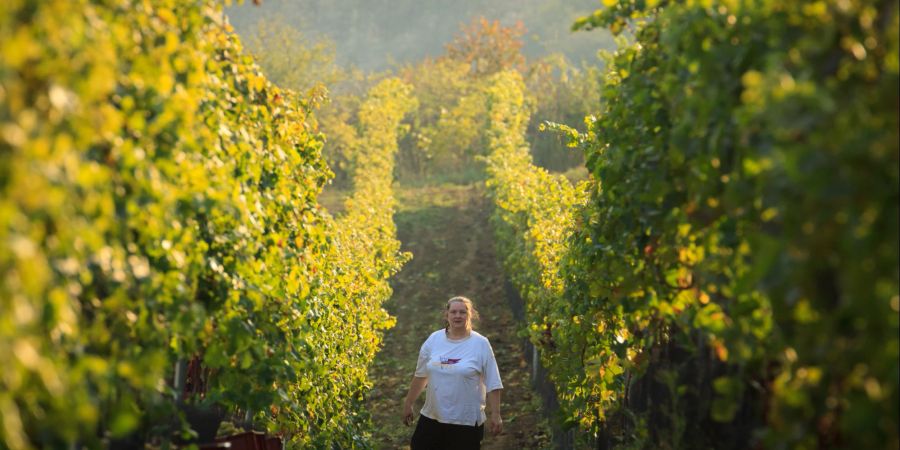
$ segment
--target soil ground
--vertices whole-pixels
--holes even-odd
[[[528,368],[517,332],[518,326],[506,301],[502,270],[495,254],[492,230],[488,221],[490,206],[484,194],[483,184],[397,188],[398,207],[395,219],[403,250],[413,253],[413,258],[393,280],[394,295],[384,306],[397,320],[396,326],[385,333],[384,346],[376,358],[371,373],[374,386],[367,401],[375,428],[374,445],[383,450],[407,449],[413,429],[402,424],[402,404],[415,368],[416,358],[421,344],[430,333],[443,326],[442,309],[447,299],[458,294],[472,298],[481,315],[481,320],[474,328],[491,340],[504,385],[502,399],[503,433],[495,436],[486,430],[482,448],[486,450],[513,449],[544,449],[550,447],[549,430],[540,413],[539,402],[530,385]],[[424,393],[418,400],[414,410],[417,414],[424,400]]]

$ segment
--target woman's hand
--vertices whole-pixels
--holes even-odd
[[[497,389],[487,393],[487,401],[490,412],[490,417],[488,421],[488,429],[494,434],[498,434],[502,433],[502,420],[500,414],[500,406],[502,389]]]
[[[412,407],[409,403],[405,403],[404,405],[403,418],[403,422],[406,426],[410,426],[414,420],[414,416]]]
[[[499,413],[492,413],[488,421],[489,429],[493,434],[497,435],[502,433],[502,420]]]
[[[427,384],[428,379],[424,377],[418,377],[414,376],[411,382],[410,387],[404,402],[403,413],[403,421],[406,426],[410,426],[414,422],[413,404]]]

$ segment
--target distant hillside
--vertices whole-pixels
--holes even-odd
[[[254,31],[257,22],[262,18],[279,20],[296,28],[312,41],[327,38],[335,42],[338,62],[343,65],[351,64],[366,70],[379,70],[389,68],[392,64],[418,61],[427,56],[437,56],[459,31],[461,24],[467,24],[480,15],[510,26],[521,20],[527,29],[524,51],[529,58],[552,53],[563,53],[573,62],[584,60],[595,62],[597,49],[613,47],[611,37],[604,31],[581,32],[573,33],[569,31],[572,22],[578,17],[589,14],[601,6],[597,0],[263,0],[262,6],[255,6],[250,2],[228,8],[227,13],[239,33],[245,35]]]

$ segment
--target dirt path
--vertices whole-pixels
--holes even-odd
[[[503,434],[496,436],[486,433],[482,448],[486,450],[509,449],[549,449],[549,432],[539,413],[538,401],[530,388],[528,371],[512,314],[505,300],[501,268],[495,254],[491,228],[488,222],[489,208],[480,186],[446,186],[398,189],[398,211],[395,217],[403,250],[412,252],[414,257],[394,280],[394,296],[385,306],[397,319],[397,325],[386,333],[384,349],[377,355],[372,371],[374,387],[369,397],[369,406],[376,429],[375,445],[383,450],[406,449],[413,429],[404,426],[401,421],[402,403],[414,370],[419,347],[428,334],[442,326],[441,311],[445,300],[455,295],[465,295],[473,300],[483,319],[475,328],[490,339],[497,359],[504,385],[502,408],[505,429]],[[417,402],[416,413],[424,400],[424,393]]]

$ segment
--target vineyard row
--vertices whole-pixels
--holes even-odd
[[[529,338],[539,350],[556,388],[569,426],[579,426],[599,448],[626,444],[637,448],[747,448],[749,442],[772,448],[898,447],[900,358],[898,239],[898,12],[891,2],[664,2],[620,1],[579,22],[578,27],[606,27],[617,33],[629,28],[634,37],[608,58],[600,104],[585,134],[556,125],[584,153],[591,179],[576,186],[533,165],[523,135],[528,112],[520,78],[512,73],[499,74],[488,92],[490,155],[487,159],[488,183],[495,204],[494,225],[508,276],[526,301]]]
[[[166,442],[181,435],[187,424],[172,418],[203,405],[282,435],[292,445],[305,448],[350,447],[364,441],[369,425],[361,402],[369,384],[367,370],[391,320],[380,305],[392,292],[386,281],[406,260],[395,237],[391,183],[399,120],[413,104],[409,87],[390,79],[373,88],[360,113],[357,143],[366,150],[345,215],[333,219],[316,202],[331,173],[321,155],[323,140],[311,111],[323,97],[315,91],[305,98],[270,83],[244,51],[215,1],[5,1],[0,8],[0,262],[0,447],[16,450],[28,448],[105,447],[117,442]]]

